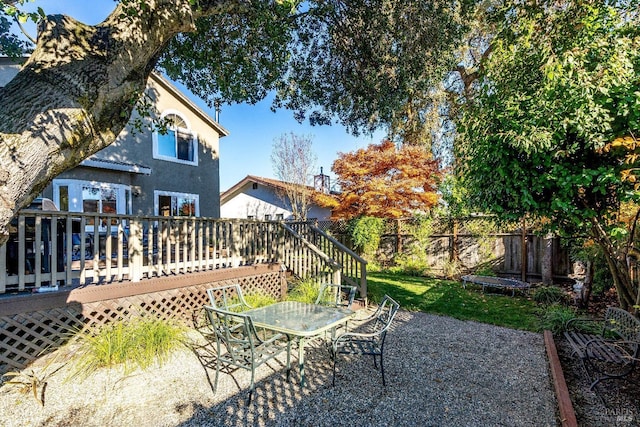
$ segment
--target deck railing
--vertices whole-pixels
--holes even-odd
[[[366,269],[367,261],[348,248],[319,228],[308,222],[295,222],[290,224],[290,227],[298,233],[299,235],[336,263],[341,266],[341,274],[342,282],[357,287],[359,294],[366,299],[367,292]]]
[[[0,248],[0,273],[0,293],[32,290],[41,292],[53,289],[59,284],[79,285],[117,282],[125,280],[138,281],[149,278],[248,265],[279,262],[299,278],[312,278],[319,282],[359,281],[360,295],[366,295],[365,264],[346,248],[332,248],[328,243],[332,239],[319,230],[296,223],[294,229],[283,222],[185,217],[138,216],[23,210],[11,224],[9,241]],[[354,274],[354,263],[360,262],[358,272]]]
[[[325,283],[342,283],[341,266],[303,236],[301,235],[286,223],[282,223],[282,227],[285,232],[283,236],[284,242],[283,246],[284,250],[282,261],[295,276],[304,279],[311,279],[318,284]]]

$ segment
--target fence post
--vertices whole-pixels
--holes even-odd
[[[369,306],[368,305],[367,285],[366,268],[366,263],[362,263],[359,265],[361,270],[361,275],[360,292],[362,299],[363,297],[365,307]]]
[[[453,263],[454,262],[458,261],[459,257],[458,252],[458,221],[454,218],[450,218],[449,223],[450,234],[449,237],[449,261]]]
[[[549,233],[543,237],[543,249],[541,271],[543,284],[548,285],[553,284],[552,252],[553,250],[553,239],[554,237],[552,233]]]
[[[336,284],[341,284],[342,282],[341,269],[334,268],[333,279],[332,277],[332,282]]]
[[[130,280],[133,282],[137,282],[141,280],[142,276],[143,251],[142,244],[142,228],[138,219],[133,219],[130,221],[129,240],[129,246],[128,250],[129,258],[129,266]]]
[[[25,267],[26,259],[25,255],[26,251],[25,238],[25,225],[26,223],[24,215],[19,215],[18,220],[18,275],[19,277],[18,290],[21,291],[25,290]]]
[[[286,298],[288,290],[287,275],[287,270],[286,266],[282,263],[280,265],[280,282],[281,286],[280,295],[281,300],[284,300]]]
[[[7,247],[6,243],[0,246],[0,272],[7,272],[6,258],[7,260]],[[7,274],[0,274],[0,293],[5,293],[6,291]]]
[[[73,256],[72,258],[73,246],[73,226],[72,217],[69,215],[67,215],[65,221],[66,238],[65,239],[65,249],[64,251],[66,255],[65,266],[65,285],[70,286],[72,283],[72,264]]]
[[[234,219],[230,221],[231,232],[229,234],[230,239],[231,261],[231,267],[238,267],[240,264],[240,244],[242,236],[240,231],[241,225],[239,221]]]
[[[522,221],[522,225],[521,248],[522,246],[521,253],[521,280],[525,282],[527,281],[527,272],[528,268],[527,261],[528,257],[527,250],[527,237],[526,220],[523,216]]]

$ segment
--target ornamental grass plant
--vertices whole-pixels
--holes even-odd
[[[130,373],[136,369],[147,369],[155,363],[163,363],[167,361],[173,351],[182,343],[185,332],[185,328],[173,322],[147,317],[141,317],[128,321],[117,321],[100,327],[95,330],[78,334],[75,363],[72,376],[87,377],[100,368],[121,366],[125,374]]]

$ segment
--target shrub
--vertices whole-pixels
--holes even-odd
[[[379,263],[377,259],[373,259],[371,260],[367,260],[367,267],[366,265],[367,272],[380,272],[384,270],[383,266]]]
[[[550,330],[555,335],[556,335],[566,330],[567,322],[577,317],[575,312],[573,309],[557,304],[552,304],[540,310],[541,322],[541,330]]]
[[[404,274],[411,276],[426,276],[429,271],[429,266],[426,259],[426,255],[423,257],[402,253],[395,256],[395,267],[391,271]]]
[[[296,301],[314,304],[318,296],[319,292],[319,288],[315,281],[309,278],[302,280],[295,283],[289,292],[287,296],[287,300]]]
[[[564,290],[556,286],[543,286],[536,289],[533,294],[533,298],[537,303],[545,305],[557,304],[562,303],[566,303],[567,299],[567,295]]]
[[[592,296],[601,296],[605,294],[609,289],[613,287],[614,280],[610,270],[604,257],[601,253],[594,261],[594,272],[592,290],[591,292]]]
[[[443,273],[446,278],[450,279],[454,279],[460,276],[462,270],[458,261],[454,260],[447,260],[443,265]]]
[[[360,250],[363,255],[375,258],[375,253],[379,246],[381,237],[384,230],[384,220],[381,218],[362,216],[364,217],[355,218],[349,221],[347,228],[354,246],[358,250]]]
[[[394,263],[397,268],[394,271],[412,276],[427,276],[431,267],[427,253],[430,237],[433,232],[433,219],[424,215],[416,215],[409,221],[403,221],[401,228],[397,231],[412,237],[405,245],[404,252],[396,255],[394,259]]]

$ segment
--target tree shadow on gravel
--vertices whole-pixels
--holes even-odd
[[[177,412],[191,412],[193,417],[179,426],[249,426],[288,425],[291,411],[299,411],[299,406],[304,406],[306,401],[320,399],[324,396],[332,394],[332,364],[326,344],[319,339],[305,347],[305,387],[300,387],[300,375],[296,358],[292,358],[292,369],[290,379],[287,381],[284,366],[279,359],[269,362],[262,369],[270,372],[265,376],[259,377],[256,381],[252,400],[248,403],[248,376],[245,371],[231,375],[221,374],[219,390],[226,390],[226,395],[217,403],[209,407],[198,403],[173,409]],[[355,359],[347,371],[360,370],[364,372],[373,371],[374,367],[363,367],[364,361]],[[339,369],[336,374],[336,384],[353,381]],[[293,425],[306,425],[304,421],[297,418]],[[372,372],[371,381],[382,381]],[[351,404],[345,400],[346,405]]]
[[[422,425],[455,427],[472,425],[545,426],[554,427],[558,425],[554,410],[556,406],[546,366],[543,341],[537,334],[420,313],[412,313],[400,310],[386,339],[384,361],[387,386],[383,388],[380,370],[375,368],[371,357],[341,357],[336,368],[335,388],[332,384],[332,362],[325,342],[317,339],[305,349],[306,386],[302,389],[295,359],[289,382],[279,362],[260,369],[252,402],[247,404],[248,375],[238,375],[239,388],[227,375],[222,375],[219,390],[210,403],[200,402],[183,403],[171,410],[183,415],[180,427],[207,426],[283,426]],[[510,405],[496,405],[497,401],[508,401]]]

